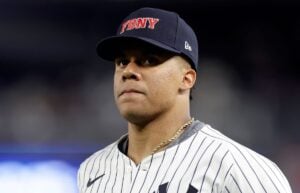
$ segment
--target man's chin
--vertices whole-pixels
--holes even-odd
[[[121,114],[128,122],[139,125],[147,123],[150,119],[151,116],[143,111],[142,110],[140,111],[134,110],[136,111],[122,111],[120,112]]]

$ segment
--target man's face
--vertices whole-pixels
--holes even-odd
[[[114,92],[115,101],[122,116],[130,122],[140,124],[150,121],[161,114],[171,111],[179,94],[179,87],[182,82],[183,74],[178,61],[180,61],[180,57],[160,50],[135,48],[127,48],[115,59]]]

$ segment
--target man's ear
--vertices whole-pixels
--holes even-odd
[[[183,74],[182,79],[182,83],[180,89],[182,90],[186,90],[191,89],[194,85],[196,81],[196,78],[197,74],[195,70],[191,68],[185,68]]]

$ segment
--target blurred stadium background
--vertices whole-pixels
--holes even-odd
[[[79,165],[88,155],[113,141],[126,132],[126,123],[119,115],[114,103],[112,93],[112,84],[113,66],[97,57],[95,50],[96,42],[105,36],[113,34],[124,16],[141,6],[152,6],[176,11],[195,29],[199,39],[200,51],[200,67],[197,85],[193,92],[192,111],[194,116],[275,161],[287,176],[295,193],[300,192],[300,130],[299,126],[300,110],[300,54],[299,50],[300,40],[300,25],[299,2],[291,0],[263,1],[205,0],[201,1],[183,0],[172,1],[158,0],[147,1],[129,0],[26,0],[0,0],[0,191],[4,193],[76,193],[76,172]]]

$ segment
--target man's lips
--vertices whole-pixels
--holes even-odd
[[[120,91],[122,92],[118,95],[121,96],[125,94],[136,94],[134,93],[138,94],[142,94],[144,93],[140,91],[135,89],[126,89],[122,91]]]

